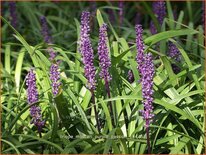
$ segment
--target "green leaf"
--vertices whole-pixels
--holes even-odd
[[[168,109],[177,113],[183,116],[192,122],[201,130],[201,126],[197,120],[189,115],[185,112],[176,106],[172,104],[170,104],[162,100],[156,99],[155,98],[154,103],[155,103],[160,105],[166,108],[167,109]]]
[[[11,49],[10,45],[6,45],[5,54],[5,70],[9,73],[7,74],[11,74],[11,66],[10,62],[11,54]]]
[[[15,150],[17,154],[20,154],[19,150],[10,142],[6,140],[2,139],[0,140],[5,143],[6,143],[12,147],[13,149],[14,147],[14,151]]]
[[[19,92],[21,79],[22,67],[23,62],[25,53],[25,49],[21,49],[19,53],[19,55],[17,59],[15,71],[15,77],[16,91],[18,95]]]
[[[145,41],[144,39],[145,44],[151,45],[150,46],[162,40],[174,37],[185,35],[191,34],[195,34],[199,33],[198,31],[189,29],[182,29],[180,30],[172,30],[159,33],[146,38]]]
[[[182,153],[180,151],[186,146],[184,145],[188,145],[187,144],[190,140],[190,139],[186,137],[182,137],[184,138],[181,138],[176,146],[172,148],[170,148],[171,152],[170,150],[170,154],[177,154]]]
[[[114,141],[112,137],[115,135],[116,129],[113,129],[108,135],[108,137],[104,145],[104,149],[103,154],[108,154],[113,142]]]

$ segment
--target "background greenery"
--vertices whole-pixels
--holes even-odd
[[[17,2],[17,25],[15,29],[9,24],[10,18],[8,6],[8,2],[2,2],[2,36],[1,51],[2,85],[1,101],[2,107],[2,153],[42,153],[42,147],[44,147],[43,153],[128,153],[138,154],[147,153],[146,138],[144,122],[138,111],[143,109],[141,90],[141,85],[138,81],[139,75],[136,68],[137,64],[135,60],[136,53],[135,36],[135,16],[138,11],[141,15],[141,24],[143,25],[146,50],[153,53],[155,58],[154,97],[154,120],[150,128],[152,153],[156,154],[163,153],[202,154],[204,149],[204,60],[204,41],[202,21],[202,2],[166,2],[167,14],[159,33],[152,36],[149,30],[149,24],[151,20],[157,21],[152,12],[151,2],[141,2],[125,2],[123,25],[118,24],[118,2],[96,2],[98,11],[92,10],[89,2]],[[95,93],[98,110],[102,125],[102,130],[100,136],[97,131],[93,107],[90,102],[92,94],[85,88],[86,80],[83,73],[83,67],[78,49],[80,15],[83,10],[90,10],[92,14],[92,25],[91,38],[95,55],[95,65],[97,72],[98,85]],[[111,71],[112,76],[111,87],[112,97],[108,99],[104,87],[104,83],[98,76],[99,68],[97,54],[98,32],[99,26],[104,22],[109,25],[108,34],[112,64]],[[50,63],[46,49],[48,46],[43,41],[39,19],[42,14],[46,16],[54,44],[50,45],[58,52],[57,60],[62,60],[60,65],[62,86],[61,92],[56,98],[52,98],[49,76]],[[42,137],[40,138],[35,127],[30,122],[29,108],[26,95],[25,77],[30,67],[35,67],[37,78],[38,90],[40,95],[38,104],[42,109],[42,114],[47,124],[43,129]],[[182,60],[179,64],[167,56],[168,48],[168,41],[172,41],[178,48],[181,53]],[[115,114],[116,127],[112,127],[110,115],[107,104],[111,100]],[[170,64],[175,62],[182,70],[175,75]],[[114,22],[109,20],[108,8],[114,10],[115,16]],[[133,83],[128,82],[128,72],[131,68],[135,79]],[[177,10],[177,20],[175,20],[171,11]],[[157,52],[155,44],[160,42],[160,47]]]

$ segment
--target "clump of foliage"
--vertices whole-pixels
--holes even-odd
[[[2,2],[2,44],[1,48],[2,84],[1,102],[2,112],[1,137],[3,154],[61,153],[67,154],[72,153],[91,153],[138,154],[151,153],[158,154],[162,153],[179,154],[201,154],[204,150],[204,124],[205,120],[204,113],[204,73],[204,48],[203,11],[201,2],[166,2],[156,3],[140,1],[142,2],[15,2]],[[91,17],[81,23],[82,12],[86,13],[90,12]]]

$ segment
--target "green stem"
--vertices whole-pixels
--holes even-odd
[[[149,120],[147,118],[146,123],[146,132],[147,142],[148,150],[148,154],[150,154],[151,153],[150,144],[149,129]]]
[[[109,108],[111,116],[113,128],[115,125],[114,121],[113,110],[112,103],[113,102],[109,101]],[[105,79],[105,85],[107,93],[109,98],[111,98],[110,90],[109,87],[109,83],[107,79]]]
[[[98,130],[99,134],[101,130],[99,121],[98,116],[97,107],[96,109],[95,99],[94,92],[95,91],[91,90],[92,96],[92,102],[94,106],[95,117],[97,125]]]

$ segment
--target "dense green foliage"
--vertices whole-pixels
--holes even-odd
[[[137,52],[135,42],[135,12],[141,12],[142,22],[144,32],[145,52],[151,52],[155,58],[154,97],[154,119],[150,127],[150,137],[153,154],[165,153],[198,154],[203,153],[204,147],[204,62],[204,42],[203,27],[200,22],[202,19],[201,2],[167,2],[167,15],[157,34],[152,36],[149,30],[150,19],[156,20],[151,8],[151,2],[125,2],[124,18],[122,26],[118,22],[118,3],[102,2],[97,2],[97,11],[93,12],[91,38],[95,56],[95,66],[97,70],[97,88],[95,92],[95,97],[102,128],[101,133],[98,134],[90,92],[86,87],[86,79],[84,75],[83,66],[77,44],[80,36],[80,20],[81,12],[89,9],[89,2],[17,2],[17,27],[13,28],[9,23],[9,14],[8,3],[4,1],[2,16],[2,40],[1,53],[2,91],[1,96],[2,112],[2,153],[42,153],[42,146],[45,153],[123,153],[138,154],[147,153],[146,136],[144,122],[139,112],[143,108],[141,86],[135,58]],[[112,79],[110,86],[112,97],[108,99],[103,82],[99,77],[99,66],[97,52],[98,34],[99,26],[104,22],[108,24],[108,36],[112,65],[111,69]],[[46,121],[46,125],[43,129],[41,138],[36,129],[30,122],[29,107],[27,101],[25,79],[26,75],[31,67],[35,67],[39,96],[39,102],[35,103],[41,107],[43,117]],[[58,96],[54,99],[51,92],[51,82],[49,78],[49,68],[51,64],[47,50],[48,45],[52,47],[58,52],[57,60],[61,60],[60,66],[62,87]],[[47,45],[43,41],[39,19],[40,15],[45,15],[55,44]],[[168,50],[168,41],[172,41],[178,48],[181,53],[182,60],[179,64],[167,56]],[[112,127],[110,114],[107,104],[111,101],[113,105],[116,126]],[[110,22],[107,9],[115,10],[115,21]],[[131,68],[135,79],[133,83],[128,82],[128,72]],[[182,70],[176,75],[172,69],[173,62]],[[173,8],[177,8],[177,19],[175,22],[172,12]],[[157,51],[156,45],[160,41],[160,47]]]

